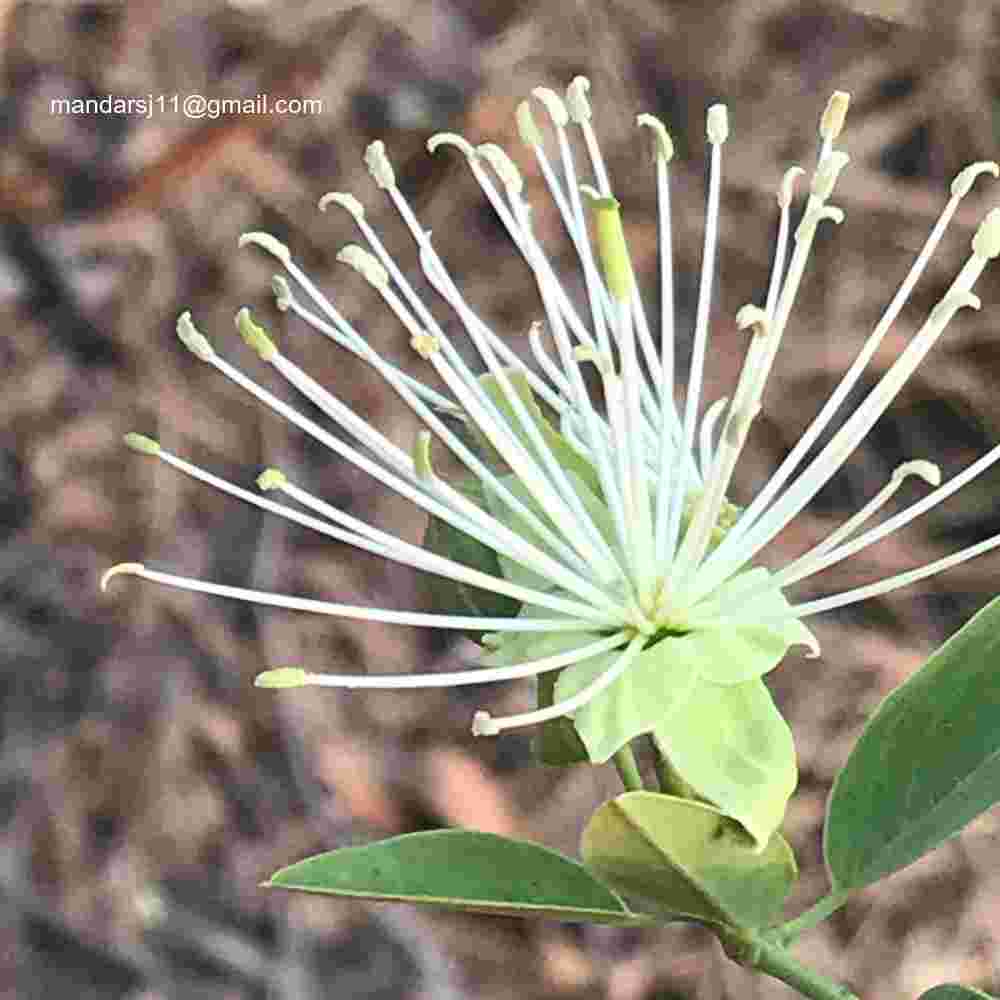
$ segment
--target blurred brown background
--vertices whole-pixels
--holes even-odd
[[[0,652],[3,699],[0,714],[0,997],[367,999],[777,997],[785,988],[726,965],[706,935],[682,928],[637,933],[293,897],[257,888],[273,869],[319,849],[426,827],[457,824],[542,840],[571,854],[588,813],[619,786],[606,769],[532,769],[527,733],[474,742],[468,731],[472,709],[513,710],[528,703],[531,688],[409,693],[262,692],[251,681],[263,667],[297,662],[313,669],[402,671],[456,665],[459,653],[450,637],[250,609],[126,581],[100,596],[98,572],[125,558],[227,582],[414,609],[423,599],[419,577],[260,516],[120,447],[121,433],[135,429],[243,483],[274,462],[340,506],[418,539],[423,520],[354,470],[301,439],[176,344],[173,321],[187,307],[222,352],[273,386],[231,330],[235,309],[252,304],[308,368],[402,445],[412,441],[414,422],[370,371],[272,307],[269,259],[235,245],[241,231],[264,228],[284,240],[382,351],[417,370],[404,333],[333,254],[356,235],[346,214],[314,210],[326,189],[357,194],[408,272],[417,269],[409,241],[360,163],[367,142],[384,138],[404,189],[471,302],[517,345],[540,310],[530,279],[454,154],[425,155],[426,136],[442,129],[506,143],[528,173],[540,233],[555,241],[559,230],[513,129],[513,108],[537,83],[562,88],[577,72],[591,76],[596,117],[644,276],[655,274],[655,201],[646,147],[631,127],[636,111],[654,111],[669,123],[680,151],[674,174],[681,330],[690,330],[704,199],[704,109],[715,99],[731,104],[709,400],[729,391],[744,341],[731,320],[737,307],[763,295],[776,218],[774,191],[786,165],[813,158],[817,116],[835,87],[855,95],[842,145],[854,157],[837,190],[848,221],[822,233],[734,499],[746,499],[795,440],[879,316],[967,161],[1000,156],[998,3],[605,0],[601,2],[433,0],[73,3],[1,2],[0,187]],[[786,825],[804,871],[791,913],[824,891],[819,840],[825,793],[870,710],[996,591],[997,558],[986,558],[924,585],[814,623],[826,649],[818,662],[791,655],[770,681],[797,734],[803,776]],[[985,817],[947,847],[855,901],[802,944],[801,954],[867,997],[909,996],[948,978],[1000,991],[1000,851],[994,819]],[[999,438],[1000,286],[995,270],[979,283],[983,312],[963,314],[862,450],[768,554],[775,561],[799,550],[877,489],[900,460],[926,456],[950,475]],[[906,567],[998,531],[991,475],[902,536],[830,573],[807,593],[828,593]],[[322,114],[191,120],[177,114],[54,116],[52,98],[198,94],[208,97],[304,96],[322,99]],[[870,381],[890,363],[964,260],[973,228],[1000,190],[981,180],[876,360]]]

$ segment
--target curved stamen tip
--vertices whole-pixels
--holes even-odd
[[[544,105],[554,124],[560,128],[565,127],[569,121],[569,114],[563,100],[555,91],[545,87],[537,87],[530,91],[532,95]]]
[[[709,144],[720,145],[727,140],[729,133],[728,109],[725,104],[717,103],[708,108],[706,125]]]
[[[269,233],[258,231],[243,233],[238,240],[238,247],[242,249],[248,245],[256,245],[270,253],[277,259],[287,266],[290,261],[290,252],[287,246]]]
[[[947,324],[955,313],[963,307],[969,307],[979,311],[981,307],[981,301],[978,296],[966,290],[961,290],[946,296],[938,302],[932,310],[928,322],[941,325]]]
[[[255,322],[248,307],[242,307],[235,316],[235,327],[246,344],[258,353],[261,359],[265,361],[271,361],[278,352],[274,343],[263,327]]]
[[[534,119],[529,100],[522,100],[516,108],[516,122],[520,138],[525,145],[534,148],[542,145],[543,141],[541,133]]]
[[[766,311],[755,304],[749,303],[741,307],[735,317],[738,330],[744,330],[753,326],[753,334],[764,336],[769,332],[770,323]]]
[[[277,309],[282,312],[286,312],[291,306],[292,302],[292,298],[290,286],[287,280],[281,275],[273,275],[271,284],[273,292],[275,296],[275,304]]]
[[[186,347],[201,360],[209,361],[215,356],[215,352],[205,337],[195,328],[189,311],[185,311],[177,318],[176,331],[179,338]]]
[[[475,158],[475,150],[471,143],[459,134],[450,132],[441,132],[433,135],[427,140],[426,147],[429,153],[434,154],[440,146],[453,146],[469,159]]]
[[[309,674],[301,668],[284,667],[265,671],[257,675],[254,681],[256,687],[275,689],[289,689],[307,686],[309,682]]]
[[[132,450],[142,454],[155,456],[159,454],[160,450],[160,445],[156,440],[141,434],[134,432],[129,432],[124,435],[123,440],[126,446]]]
[[[979,161],[967,166],[956,175],[951,186],[951,192],[952,196],[960,198],[968,194],[978,176],[984,173],[989,173],[996,177],[1000,176],[1000,165],[992,161]]]
[[[101,577],[99,585],[101,592],[106,592],[111,580],[115,577],[121,575],[141,575],[145,570],[144,564],[132,562],[126,562],[115,565],[104,572]]]
[[[494,736],[499,734],[500,728],[488,712],[480,710],[474,713],[472,729],[473,736]]]
[[[356,244],[348,244],[337,253],[336,260],[353,268],[378,290],[388,289],[389,281],[388,272],[373,254]]]
[[[587,95],[591,86],[589,79],[583,76],[576,76],[567,87],[566,94],[566,107],[572,121],[578,124],[582,124],[589,121],[592,116],[591,106]]]
[[[932,462],[925,460],[913,460],[900,465],[893,471],[891,479],[898,484],[910,476],[916,476],[922,479],[930,485],[936,487],[940,485],[941,479],[941,472],[939,466]]]
[[[318,207],[321,212],[325,212],[330,203],[337,205],[348,211],[356,221],[361,221],[364,217],[365,212],[363,204],[355,197],[349,193],[343,192],[328,192],[319,199]]]
[[[989,211],[979,226],[972,242],[972,249],[976,255],[990,259],[995,259],[1000,253],[1000,208],[995,208]]]
[[[637,126],[650,128],[654,134],[656,151],[656,155],[669,164],[674,154],[674,146],[671,136],[662,121],[648,113],[637,114],[636,121]]]
[[[484,143],[475,148],[475,152],[479,157],[487,161],[507,190],[514,194],[520,194],[523,189],[523,181],[520,172],[514,163],[503,149],[494,143]]]
[[[384,142],[380,140],[374,140],[366,149],[364,160],[370,174],[380,189],[391,189],[395,187],[395,176],[394,171],[386,153]]]
[[[266,492],[276,489],[283,489],[287,484],[287,478],[283,472],[273,467],[269,467],[258,476],[256,481],[259,489]]]
[[[819,130],[820,136],[826,141],[835,141],[843,128],[850,101],[850,93],[837,90],[831,96],[821,118]]]
[[[796,165],[788,168],[783,176],[778,194],[778,200],[779,208],[784,208],[790,204],[794,195],[794,189],[797,179],[807,172],[800,166]]]

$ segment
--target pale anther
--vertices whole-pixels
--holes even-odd
[[[463,137],[457,133],[447,132],[441,132],[433,135],[427,140],[426,147],[431,154],[435,153],[440,146],[452,146],[460,150],[463,155],[470,159],[475,157],[475,148]]]
[[[391,189],[395,187],[395,176],[394,171],[386,153],[384,142],[380,140],[375,140],[368,146],[364,155],[364,161],[372,177],[380,189]]]
[[[994,260],[1000,253],[1000,208],[994,208],[989,211],[978,228],[972,242],[972,250],[978,256]]]
[[[572,121],[578,124],[582,124],[590,120],[592,116],[591,106],[587,95],[590,89],[590,81],[586,77],[577,76],[569,84],[566,91],[566,107]]]
[[[275,305],[278,310],[285,313],[291,306],[292,302],[291,290],[288,281],[281,275],[274,275],[272,278],[272,290],[275,296]]]
[[[176,325],[176,331],[179,338],[186,347],[201,360],[210,361],[215,357],[215,352],[205,337],[195,328],[189,312],[185,311],[178,318]]]
[[[636,124],[640,127],[649,127],[654,134],[656,154],[668,163],[672,160],[674,153],[674,145],[671,137],[664,124],[656,117],[647,113],[641,113],[636,116]]]
[[[523,189],[523,180],[519,170],[504,150],[496,144],[490,143],[483,143],[476,147],[475,151],[478,156],[488,162],[506,189],[513,194],[520,194]]]
[[[843,128],[850,101],[850,94],[843,91],[835,91],[829,100],[821,118],[819,132],[823,139],[831,142],[836,140]]]
[[[319,199],[318,207],[321,212],[325,212],[330,204],[338,205],[350,213],[356,221],[363,220],[365,213],[364,205],[356,197],[349,193],[343,192],[328,192]]]
[[[806,172],[802,167],[796,165],[787,169],[784,174],[779,188],[778,197],[779,208],[784,208],[790,204],[794,195],[794,191],[795,183],[799,177],[803,176]]]
[[[144,564],[133,562],[124,562],[111,567],[102,574],[99,585],[102,592],[106,592],[111,580],[115,577],[121,575],[130,575],[141,574],[145,569]]]
[[[524,144],[530,147],[541,146],[543,142],[541,133],[534,119],[530,104],[526,99],[518,104],[516,111],[516,122],[520,138]]]
[[[569,115],[564,102],[560,96],[550,88],[542,87],[536,87],[531,92],[534,97],[544,104],[552,120],[557,127],[565,127],[569,121]]]
[[[719,103],[711,106],[707,113],[707,134],[709,143],[713,145],[720,145],[727,140],[729,133],[728,110],[726,105]]]
[[[428,333],[419,333],[412,336],[410,342],[412,348],[424,359],[428,359],[440,350],[440,345],[437,337]]]
[[[969,193],[977,177],[984,173],[989,173],[996,177],[1000,176],[1000,165],[992,161],[981,161],[966,166],[954,179],[951,186],[951,196],[962,198]]]
[[[269,233],[258,231],[241,234],[238,240],[238,247],[243,248],[248,245],[255,245],[270,253],[283,264],[287,266],[291,259],[291,255],[287,246]]]
[[[941,472],[938,465],[926,460],[913,460],[902,464],[895,469],[892,474],[892,480],[901,481],[910,476],[917,476],[929,484],[936,487],[940,485],[941,479]]]
[[[235,326],[246,344],[258,353],[262,360],[269,361],[278,353],[276,346],[265,330],[254,321],[248,308],[243,306],[237,313],[235,319]]]
[[[387,271],[374,255],[362,247],[356,244],[347,244],[336,254],[336,260],[351,267],[359,273],[378,290],[383,290],[389,287],[389,277]]]

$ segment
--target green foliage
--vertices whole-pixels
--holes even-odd
[[[632,913],[615,894],[577,862],[541,845],[480,832],[461,830],[435,830],[409,834],[361,846],[344,848],[312,857],[277,871],[267,886],[345,897],[412,903],[489,914],[542,917],[565,921],[634,926],[649,922],[648,918]]]
[[[919,1000],[996,1000],[993,996],[977,989],[959,984],[952,983],[939,985],[928,990],[921,994]]]
[[[786,896],[798,873],[790,847],[777,832],[759,849],[738,825],[710,805],[651,792],[628,792],[603,805],[591,819],[583,835],[581,851],[585,864],[605,882],[663,919],[696,921],[747,928],[764,927],[778,918]]]
[[[1000,800],[1000,599],[993,601],[941,647],[916,674],[888,696],[874,714],[837,779],[829,803],[825,835],[825,855],[835,890],[859,889],[904,867],[961,830],[968,822]]]

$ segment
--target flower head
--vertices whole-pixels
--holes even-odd
[[[339,427],[339,437],[273,395],[217,353],[184,313],[177,334],[194,353],[280,415],[429,514],[432,527],[426,547],[417,546],[340,510],[270,469],[257,480],[263,496],[221,479],[139,435],[128,435],[127,444],[242,500],[354,546],[454,582],[465,607],[423,614],[363,607],[201,582],[127,563],[108,570],[102,583],[121,573],[212,594],[343,617],[471,631],[484,639],[481,665],[458,673],[399,676],[343,676],[283,667],[260,675],[260,686],[418,687],[469,684],[539,675],[539,709],[504,718],[477,712],[473,731],[483,734],[571,717],[582,755],[601,762],[641,733],[651,733],[684,778],[763,837],[775,826],[796,779],[790,741],[760,679],[795,644],[820,651],[802,619],[906,585],[999,545],[998,537],[878,583],[796,605],[783,591],[888,535],[932,507],[1000,458],[1000,445],[943,486],[936,467],[925,461],[906,462],[867,504],[818,545],[776,573],[754,565],[760,553],[810,501],[852,453],[962,307],[980,307],[972,287],[988,261],[1000,254],[1000,210],[990,211],[974,237],[967,262],[898,358],[814,457],[808,455],[863,373],[924,269],[958,205],[980,173],[1000,174],[996,163],[975,163],[957,176],[948,203],[902,285],[857,357],[788,456],[745,510],[727,500],[733,474],[761,404],[814,243],[826,222],[842,223],[844,214],[830,201],[849,156],[838,148],[848,95],[835,93],[821,119],[819,152],[797,225],[792,229],[795,183],[805,170],[791,166],[778,186],[779,229],[766,301],[742,307],[735,322],[749,334],[745,360],[730,398],[705,403],[703,392],[728,113],[722,104],[708,109],[709,189],[692,357],[679,400],[675,398],[673,274],[669,174],[674,145],[663,123],[644,113],[636,122],[651,131],[660,241],[660,317],[653,323],[642,302],[625,239],[621,213],[592,127],[587,80],[576,78],[564,98],[543,87],[532,94],[549,119],[548,140],[526,101],[517,110],[518,131],[534,156],[579,260],[587,301],[578,302],[562,284],[533,229],[519,170],[502,148],[441,133],[427,143],[432,152],[449,145],[462,156],[536,279],[544,319],[528,335],[535,363],[530,367],[468,305],[401,191],[382,142],[371,143],[364,157],[370,171],[413,235],[423,276],[457,317],[482,362],[475,372],[388,252],[355,196],[332,192],[320,201],[348,211],[364,245],[346,245],[337,256],[374,286],[444,390],[435,389],[384,360],[299,267],[286,246],[262,232],[240,238],[274,256],[287,274],[273,280],[277,304],[377,370],[424,424],[411,453],[400,448],[299,367],[244,308],[236,321],[246,343]],[[753,786],[753,768],[766,773],[774,804],[764,821],[733,806],[735,785]],[[933,487],[921,500],[879,522],[878,515],[904,478],[913,474]],[[433,471],[431,444],[449,450],[470,473],[465,483],[450,485]],[[741,755],[741,768],[705,764],[714,755]],[[588,390],[585,367],[595,367],[600,391]]]

